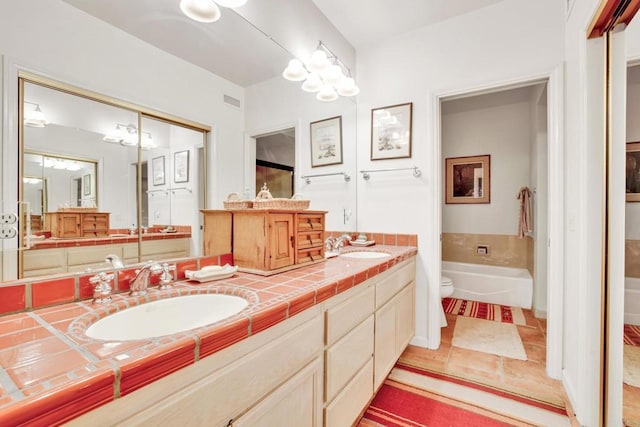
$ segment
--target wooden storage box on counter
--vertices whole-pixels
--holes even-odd
[[[107,237],[109,234],[109,213],[92,211],[88,210],[86,211],[65,211],[49,212],[45,213],[45,229],[51,232],[51,237],[62,238],[97,237]]]
[[[325,211],[266,209],[243,209],[234,211],[204,210],[204,255],[211,255],[228,252],[223,249],[231,248],[235,263],[242,271],[265,275],[269,275],[317,262],[324,261],[324,247]]]

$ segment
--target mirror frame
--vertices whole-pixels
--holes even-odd
[[[137,127],[141,129],[143,118],[150,118],[196,131],[202,132],[203,156],[203,180],[202,189],[203,205],[207,207],[207,186],[208,178],[207,149],[208,136],[212,129],[210,126],[136,104],[90,90],[51,79],[31,72],[20,70],[18,74],[18,162],[18,201],[22,201],[24,196],[24,189],[23,180],[25,168],[24,163],[25,146],[24,141],[24,119],[25,115],[24,106],[24,84],[28,83],[37,85],[118,108],[125,109],[137,114]],[[141,131],[138,135],[137,154],[137,167],[138,177],[137,182],[136,213],[138,228],[137,240],[138,262],[142,259],[141,207],[142,200],[142,170],[143,164],[142,160]],[[24,271],[23,258],[24,250],[18,250],[18,278],[23,278]],[[29,249],[24,246],[25,240],[22,232],[18,234],[18,247],[22,249]],[[19,219],[25,214],[23,205],[19,203]],[[198,232],[198,227],[191,232]]]

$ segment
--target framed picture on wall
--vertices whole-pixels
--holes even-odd
[[[189,182],[189,149],[184,151],[174,153],[174,182],[177,183]]]
[[[91,174],[87,174],[82,177],[83,188],[83,196],[87,196],[91,195]]]
[[[640,142],[631,142],[626,144],[626,177],[625,181],[626,197],[626,202],[640,202]]]
[[[342,155],[342,117],[338,116],[310,123],[311,141],[311,167],[317,167],[339,164],[343,164]]]
[[[372,122],[371,135],[371,160],[397,159],[400,158],[410,158],[412,154],[412,102],[408,103],[372,109],[371,118]]]
[[[445,204],[475,204],[490,203],[490,155],[476,156],[445,158]]]
[[[165,185],[165,156],[160,156],[152,159],[152,182],[154,186]]]

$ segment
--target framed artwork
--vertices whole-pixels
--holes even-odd
[[[490,155],[475,156],[450,158],[445,158],[445,170],[446,176],[445,183],[445,204],[475,204],[490,203]]]
[[[177,183],[189,182],[189,149],[184,151],[174,153],[174,182]]]
[[[371,118],[372,122],[371,135],[371,160],[397,159],[400,158],[410,158],[412,151],[412,102],[408,103],[372,109]]]
[[[83,188],[83,195],[86,196],[91,195],[91,174],[87,174],[82,177]]]
[[[154,186],[165,185],[165,156],[160,156],[152,159],[152,182]]]
[[[339,164],[343,164],[342,155],[342,116],[338,116],[310,123],[311,141],[311,166],[316,167]]]
[[[626,144],[626,178],[625,180],[626,202],[640,202],[640,142],[632,142]]]

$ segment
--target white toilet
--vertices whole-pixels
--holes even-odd
[[[453,283],[451,278],[445,276],[441,276],[440,283],[440,295],[441,299],[452,295],[454,291]],[[444,309],[441,304],[441,327],[445,327],[448,325],[445,314]]]

